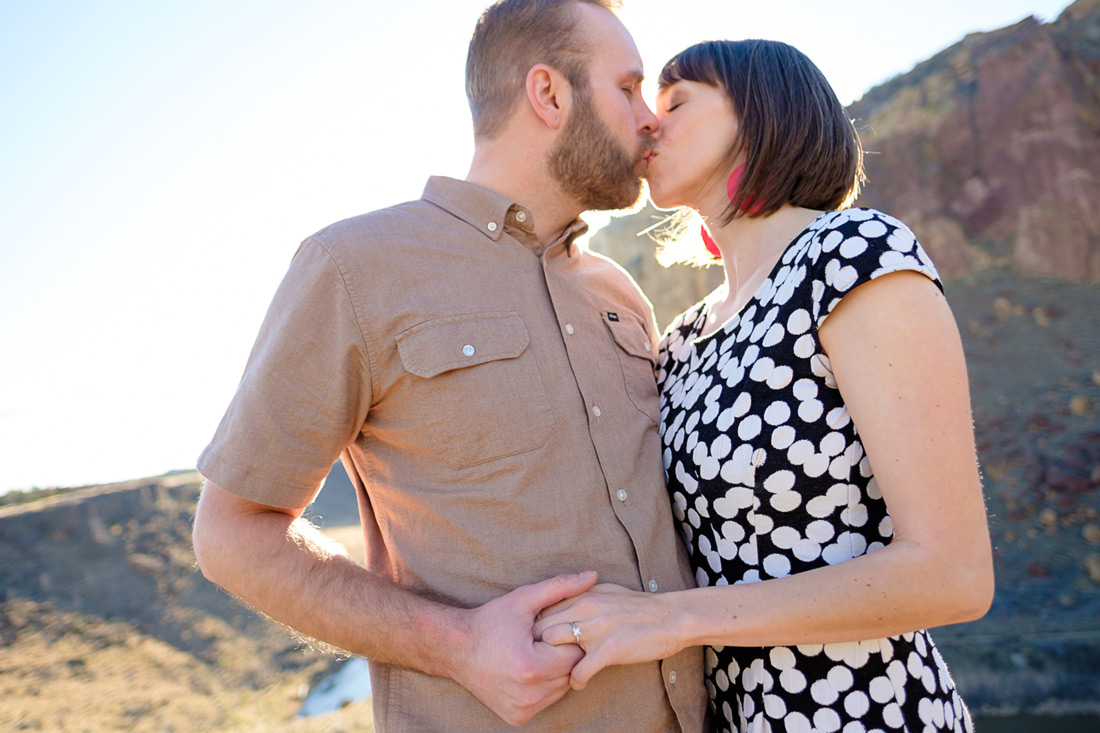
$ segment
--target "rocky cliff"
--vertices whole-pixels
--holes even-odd
[[[902,75],[870,91],[848,110],[864,138],[868,184],[858,203],[887,210],[913,227],[945,276],[955,276],[1003,263],[1022,273],[1053,276],[1076,281],[1100,282],[1100,135],[1100,0],[1077,0],[1054,23],[1042,24],[1033,18],[991,33],[973,34]]]

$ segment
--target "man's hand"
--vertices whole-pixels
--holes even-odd
[[[399,665],[431,675],[448,677],[464,687],[509,724],[521,725],[568,692],[570,672],[584,653],[575,645],[554,646],[534,639],[534,619],[539,610],[591,589],[597,574],[564,575],[518,589],[475,609],[460,609],[422,598],[360,567],[301,517],[302,509],[288,510],[251,502],[206,482],[195,518],[194,545],[200,568],[207,577],[277,621],[326,643],[379,662]]]
[[[460,667],[450,671],[450,676],[510,725],[519,726],[529,721],[539,712],[560,699],[569,690],[571,670],[585,654],[575,645],[554,646],[534,638],[534,620],[539,611],[562,600],[587,591],[596,581],[596,572],[588,572],[578,575],[561,575],[533,585],[524,586],[469,612],[468,644],[463,653],[455,656]]]

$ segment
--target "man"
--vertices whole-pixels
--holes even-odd
[[[577,646],[552,647],[532,638],[534,616],[543,608],[592,586],[597,570],[602,580],[657,593],[694,586],[666,497],[657,434],[658,402],[653,374],[655,327],[650,306],[621,268],[572,244],[585,227],[576,217],[585,208],[622,208],[636,201],[656,120],[639,95],[642,65],[634,43],[605,0],[503,0],[485,11],[470,43],[466,85],[474,117],[476,152],[466,181],[431,178],[421,199],[335,224],[303,242],[272,304],[236,395],[198,466],[208,480],[195,518],[194,547],[203,574],[278,621],[371,661],[375,722],[379,730],[491,730],[531,722],[532,730],[701,730],[705,707],[699,650],[689,650],[659,663],[607,669],[581,691],[569,691],[569,672],[584,652]],[[357,488],[367,547],[367,569],[359,567],[300,518],[338,455]]]

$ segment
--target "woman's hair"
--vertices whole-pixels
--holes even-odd
[[[578,24],[577,5],[585,4],[616,10],[620,0],[499,0],[484,11],[475,28],[469,45],[466,69],[466,91],[472,114],[476,139],[490,139],[501,133],[510,119],[515,102],[523,93],[526,76],[532,66],[544,63],[560,71],[573,86],[583,91],[587,86],[591,51]]]
[[[739,121],[738,137],[731,141],[728,158],[720,162],[720,168],[730,170],[736,157],[743,155],[744,169],[735,197],[722,214],[723,225],[740,216],[766,216],[787,204],[817,210],[842,209],[852,204],[863,180],[863,151],[857,131],[821,71],[803,53],[783,42],[763,40],[735,41],[708,41],[691,46],[671,59],[663,68],[657,82],[662,89],[682,80],[708,84],[727,93]],[[662,260],[690,261],[696,258],[666,251]]]

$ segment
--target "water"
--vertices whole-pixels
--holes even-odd
[[[322,680],[310,690],[298,713],[300,717],[317,715],[338,710],[348,703],[364,700],[371,696],[371,689],[368,664],[365,659],[354,657],[341,663],[337,671]]]

